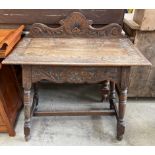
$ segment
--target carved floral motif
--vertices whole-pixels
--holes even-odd
[[[32,66],[32,82],[35,82],[33,83],[43,80],[47,80],[56,83],[98,83],[108,79],[116,82],[116,84],[119,80],[119,68],[105,67],[107,68],[99,67],[61,67],[43,66]]]

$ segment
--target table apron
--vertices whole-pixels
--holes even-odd
[[[110,80],[115,82],[118,83],[120,79],[121,69],[121,67],[93,67],[73,66],[43,66],[39,65],[41,66],[31,66],[31,69],[32,83],[38,82],[42,80],[47,80],[54,83],[98,83],[106,80]]]

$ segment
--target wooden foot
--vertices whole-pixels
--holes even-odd
[[[29,140],[31,136],[30,137],[31,122],[30,123],[31,117],[30,119],[31,115],[31,110],[30,95],[30,89],[28,90],[24,90],[24,117],[25,115],[24,130],[25,140],[28,141]]]
[[[124,117],[126,105],[127,97],[127,89],[124,89],[120,91],[119,98],[119,117],[117,121],[117,138],[118,140],[122,140],[125,130],[125,126]]]
[[[24,129],[25,141],[29,141],[31,139],[30,128],[31,127],[26,127],[26,124],[24,124]]]
[[[118,120],[117,125],[117,140],[122,140],[123,138],[123,137],[125,130],[125,126],[124,122],[119,122]]]
[[[114,103],[116,103],[116,97],[115,84],[114,82],[110,81],[110,93],[109,97],[110,109],[114,109]]]

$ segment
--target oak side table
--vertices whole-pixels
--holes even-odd
[[[54,28],[49,27],[41,23],[34,23],[30,30],[29,37],[24,37],[23,39],[10,55],[3,61],[3,64],[10,65],[22,65],[24,96],[24,108],[25,114],[24,132],[26,141],[30,140],[31,121],[33,116],[76,115],[115,115],[117,120],[117,140],[122,140],[125,129],[124,117],[127,98],[127,91],[129,82],[130,70],[131,66],[151,66],[150,62],[136,49],[130,41],[121,34],[122,30],[120,25],[113,23],[100,28],[96,28],[92,27],[92,20],[87,20],[84,15],[78,12],[73,12],[65,19],[60,21],[60,27]],[[78,111],[73,112],[69,111],[40,111],[37,108],[39,96],[38,95],[38,91],[37,83],[42,80],[47,80],[51,82],[58,83],[98,83],[108,80],[110,83],[110,106],[109,110],[91,111]],[[30,95],[32,85],[34,89],[33,103],[31,105]],[[119,99],[118,107],[115,101],[115,89]]]

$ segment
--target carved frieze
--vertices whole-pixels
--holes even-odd
[[[116,82],[117,84],[119,80],[119,72],[120,68],[110,67],[104,67],[106,68],[100,67],[63,67],[41,66],[32,66],[32,82],[37,82],[43,80],[47,80],[56,83],[98,83],[107,80],[111,80]]]

